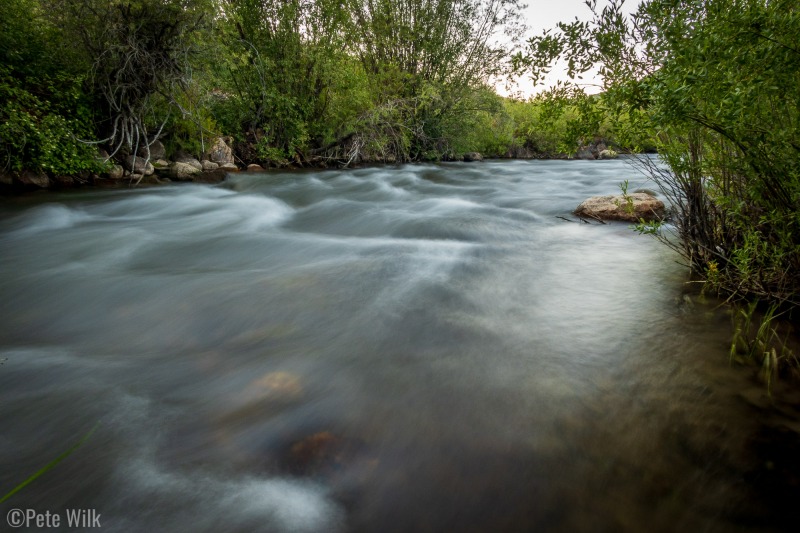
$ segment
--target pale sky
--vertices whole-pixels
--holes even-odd
[[[588,20],[592,15],[584,0],[525,0],[528,6],[524,13],[524,22],[528,27],[527,36],[539,35],[546,29],[555,28],[558,22],[570,22],[577,17],[582,20]],[[566,69],[557,65],[543,85],[535,87],[526,75],[517,80],[518,86],[514,92],[519,91],[524,96],[529,96],[542,91],[554,84],[559,79],[566,80]],[[622,8],[625,13],[634,13],[641,0],[627,0]],[[511,93],[503,87],[503,83],[497,85],[498,92],[502,95],[507,96]],[[591,79],[588,75],[584,75],[584,81],[590,84],[599,85],[599,80]],[[599,91],[599,87],[585,86],[587,92],[594,93]],[[598,0],[598,11],[605,5],[604,0]]]

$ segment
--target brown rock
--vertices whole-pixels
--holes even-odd
[[[580,217],[597,218],[605,220],[617,220],[637,222],[641,219],[648,221],[662,219],[665,215],[665,207],[662,201],[649,194],[643,193],[634,193],[627,195],[612,195],[593,197],[588,199],[579,205],[574,214]]]
[[[207,154],[210,161],[221,165],[227,163],[232,163],[234,162],[232,150],[228,145],[223,138],[217,138]]]
[[[170,168],[170,177],[180,181],[192,180],[197,174],[200,174],[200,169],[190,163],[180,162],[175,162]]]
[[[13,179],[12,175],[4,172],[5,171],[0,170],[0,185],[8,186],[12,186],[13,184]]]
[[[47,188],[50,186],[50,181],[47,175],[43,172],[37,172],[26,170],[15,174],[14,178],[16,182],[26,187]]]
[[[256,164],[249,164],[247,167],[247,171],[254,172],[263,172],[264,168],[260,165]]]
[[[75,185],[76,183],[75,177],[68,175],[64,175],[58,174],[54,175],[52,181],[60,187],[70,187]]]
[[[207,183],[211,184],[215,183],[219,183],[225,180],[227,173],[227,171],[220,169],[216,169],[214,170],[206,171],[193,176],[193,181],[197,183]]]

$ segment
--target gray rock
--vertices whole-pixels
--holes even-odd
[[[126,169],[134,174],[151,175],[153,174],[155,170],[152,164],[143,157],[137,157],[132,155],[127,157],[123,163]]]
[[[229,172],[235,172],[239,171],[239,168],[233,163],[225,163],[220,165],[220,169]]]
[[[228,145],[223,138],[217,138],[212,146],[209,150],[207,155],[209,160],[220,165],[228,163],[232,164],[234,162],[232,150]]]
[[[115,164],[111,168],[106,174],[108,179],[117,180],[122,179],[124,174],[124,170],[122,166]]]
[[[215,170],[219,168],[219,164],[216,163],[208,160],[203,160],[202,162],[201,160],[202,170],[204,171],[208,171]]]
[[[170,168],[170,175],[173,179],[182,181],[191,180],[193,179],[195,175],[199,174],[201,170],[191,164],[183,162],[174,162]]]
[[[594,160],[595,156],[589,147],[582,147],[577,150],[575,157],[576,159],[587,160]]]
[[[483,155],[477,152],[468,152],[463,155],[463,161],[468,162],[484,161],[483,160]]]
[[[219,183],[225,180],[227,173],[226,171],[218,168],[218,169],[203,172],[199,174],[195,177],[193,181],[197,183]]]
[[[617,159],[619,154],[615,151],[610,149],[603,149],[605,150],[600,151],[598,155],[598,159],[604,160]]]
[[[201,162],[194,158],[182,158],[175,161],[177,162],[187,164],[193,167],[198,171],[202,171],[203,168]]]
[[[166,159],[166,151],[164,145],[160,141],[156,140],[149,145],[149,156],[151,160]],[[137,152],[139,156],[146,158],[148,154],[147,151],[147,146],[140,146]]]
[[[76,176],[57,174],[52,177],[51,181],[60,187],[71,187],[76,185],[78,177]]]
[[[627,195],[609,195],[589,198],[579,205],[574,214],[580,217],[596,218],[604,220],[617,220],[637,222],[641,219],[646,221],[659,220],[665,216],[665,207],[662,201],[646,193],[634,193]]]

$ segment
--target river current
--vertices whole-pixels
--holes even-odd
[[[773,407],[764,387],[749,371],[729,365],[730,316],[698,297],[677,254],[652,238],[636,234],[626,223],[588,224],[566,220],[580,201],[592,195],[618,193],[620,181],[653,189],[631,165],[621,161],[505,161],[318,171],[231,174],[222,185],[179,185],[148,189],[87,190],[4,198],[0,207],[0,497],[95,429],[71,455],[1,505],[0,525],[11,508],[66,515],[68,509],[96,510],[103,531],[409,532],[414,531],[789,531],[799,489],[788,462],[797,454],[772,444],[797,441],[800,414],[786,415],[766,433],[762,420]]]

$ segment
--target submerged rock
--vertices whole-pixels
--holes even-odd
[[[637,222],[641,219],[649,221],[662,219],[665,215],[665,207],[662,201],[647,193],[635,193],[627,195],[612,195],[593,197],[583,201],[573,213],[578,216],[608,220],[617,220]]]

